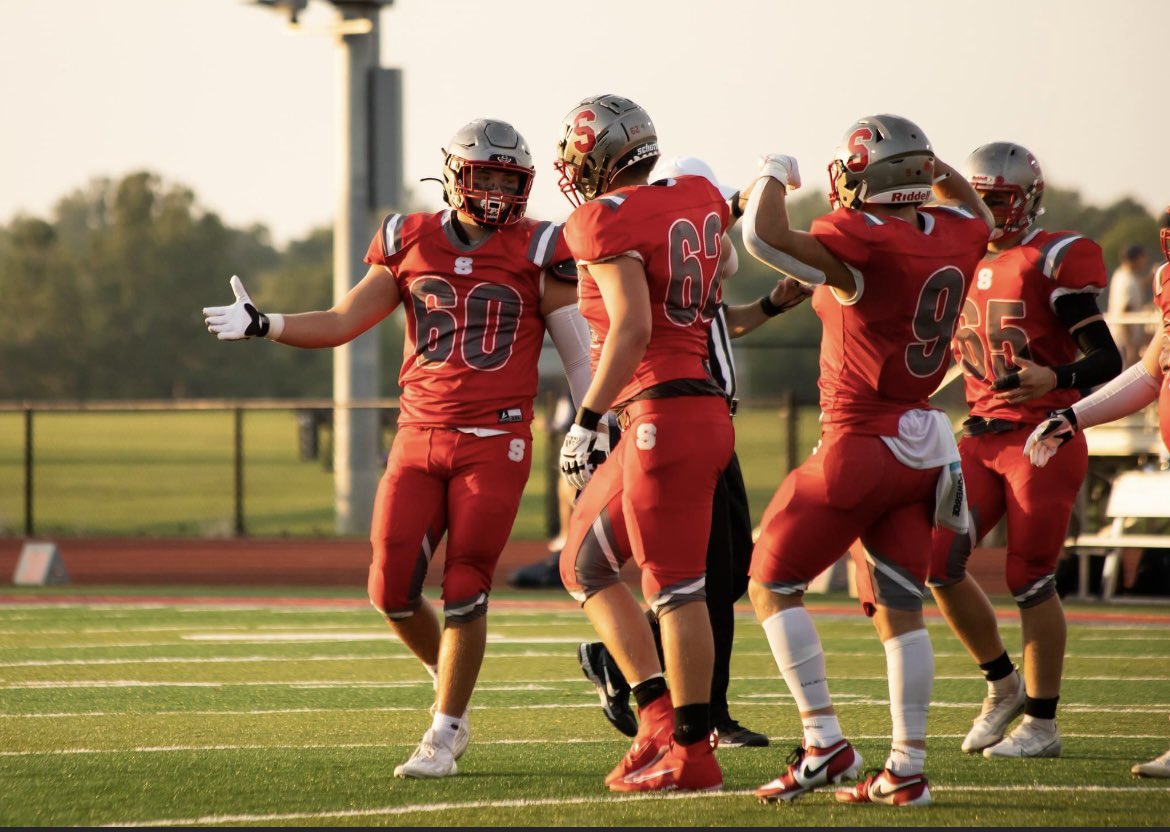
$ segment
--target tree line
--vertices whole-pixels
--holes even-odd
[[[332,296],[332,229],[321,227],[279,248],[263,225],[234,228],[199,202],[193,190],[149,172],[135,172],[118,179],[98,178],[59,200],[47,218],[17,215],[0,230],[0,400],[68,400],[331,396],[332,359],[328,352],[256,344],[229,349],[205,332],[201,312],[203,306],[229,303],[229,275],[240,274],[260,309],[290,312],[329,307]],[[791,388],[804,403],[816,402],[816,356],[820,325],[806,304],[737,342],[737,358],[747,393],[768,398]],[[1076,191],[1048,187],[1043,227],[1076,230],[1100,242],[1111,270],[1125,245],[1138,241],[1152,250],[1157,246],[1157,219],[1131,198],[1103,207],[1086,205]],[[740,273],[725,286],[728,303],[746,303],[766,293],[777,275],[739,249]],[[383,395],[396,396],[402,346],[402,314],[398,312],[380,326]],[[829,207],[823,195],[808,192],[790,204],[794,226],[804,228]]]

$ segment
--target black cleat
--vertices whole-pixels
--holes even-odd
[[[596,688],[602,703],[603,712],[609,722],[625,736],[634,737],[638,730],[638,720],[629,703],[631,689],[609,652],[601,642],[581,643],[578,650],[579,663],[586,677]]]
[[[718,737],[718,747],[765,747],[769,745],[769,740],[767,736],[744,727],[732,718],[716,726],[714,730]]]

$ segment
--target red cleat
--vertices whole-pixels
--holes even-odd
[[[639,727],[629,751],[606,777],[604,782],[608,787],[614,782],[653,763],[664,753],[674,731],[673,707],[669,694],[664,694],[639,711]]]
[[[880,770],[872,773],[854,787],[838,790],[834,796],[840,802],[853,804],[876,803],[899,806],[927,806],[932,802],[927,779],[921,774],[898,776],[888,770]]]
[[[843,739],[826,748],[798,746],[789,757],[787,770],[776,779],[756,789],[755,796],[762,802],[791,801],[818,788],[856,777],[862,768],[863,760],[847,740]]]
[[[696,791],[714,791],[722,789],[723,779],[721,769],[715,756],[712,741],[702,741],[686,746],[678,745],[672,734],[664,752],[657,760],[644,767],[608,784],[613,792],[636,792],[673,790]]]

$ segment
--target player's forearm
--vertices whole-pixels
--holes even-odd
[[[995,220],[990,210],[968,180],[951,166],[936,158],[935,163],[935,177],[932,188],[935,198],[941,202],[957,203],[965,207],[986,222],[989,228],[995,228]]]
[[[728,334],[731,339],[739,338],[751,332],[770,319],[763,311],[758,300],[754,303],[726,307],[725,314]]]
[[[650,339],[650,326],[618,326],[612,326],[602,347],[596,372],[582,403],[584,407],[597,413],[604,413],[611,409],[619,393],[633,375],[644,354]]]
[[[283,315],[284,329],[276,340],[280,343],[301,348],[327,348],[336,347],[349,342],[377,323],[381,319],[376,318],[365,321],[342,315],[333,310],[319,310],[307,312]]]

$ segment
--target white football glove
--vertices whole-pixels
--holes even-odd
[[[782,154],[767,154],[759,159],[759,176],[770,176],[786,186],[790,190],[801,188],[801,179],[797,159],[791,156]]]
[[[209,307],[202,309],[208,331],[217,335],[218,340],[238,340],[269,335],[271,324],[269,317],[256,308],[238,276],[233,275],[229,281],[237,302],[229,306]]]
[[[602,423],[600,431],[590,430],[578,424],[572,424],[563,443],[560,456],[560,469],[568,484],[578,490],[583,489],[595,470],[607,459],[610,449],[610,441],[607,427]]]
[[[1025,442],[1023,452],[1035,467],[1044,467],[1062,445],[1068,441],[1075,435],[1077,428],[1077,418],[1070,407],[1054,412],[1034,429]]]

